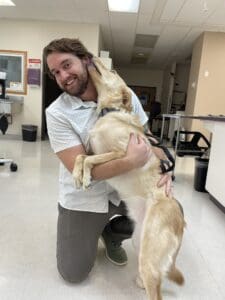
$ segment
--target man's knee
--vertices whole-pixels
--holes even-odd
[[[59,273],[65,281],[72,283],[79,283],[85,280],[88,276],[92,268],[92,265],[88,265],[86,261],[85,264],[81,264],[81,262],[80,262],[76,265],[71,262],[65,263],[63,265],[62,261],[60,264],[58,261],[57,266]]]

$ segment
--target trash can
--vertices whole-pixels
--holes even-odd
[[[196,191],[203,192],[207,192],[205,188],[207,174],[208,166],[209,159],[208,158],[204,158],[199,157],[195,158],[195,166],[194,183],[194,187]]]
[[[22,135],[23,141],[27,141],[31,142],[36,141],[37,133],[38,126],[34,125],[24,125],[26,124],[22,125]]]

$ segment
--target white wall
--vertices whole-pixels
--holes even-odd
[[[99,25],[89,24],[81,24],[62,22],[24,21],[14,20],[16,21],[8,20],[0,20],[0,50],[13,50],[28,51],[28,59],[33,58],[42,59],[42,52],[44,47],[52,40],[56,38],[66,37],[79,38],[93,55],[98,55],[99,49],[99,42],[100,36]],[[12,134],[21,135],[21,124],[31,124],[38,125],[39,129],[38,132],[38,136],[40,136],[42,109],[42,87],[38,88],[33,88],[28,86],[27,95],[24,96],[24,103],[21,112],[14,115],[13,118],[13,124],[9,126],[7,133]]]
[[[149,87],[157,87],[156,98],[157,101],[161,101],[162,84],[163,80],[163,71],[161,70],[152,70],[138,69],[132,68],[134,69],[128,68],[116,68],[116,70],[128,85],[144,86]]]
[[[216,115],[225,114],[225,103],[224,99],[225,91],[225,86],[224,82],[225,74],[225,33],[219,32],[205,32],[195,41],[193,51],[191,66],[186,110],[186,114],[201,115],[205,115],[209,114]],[[209,137],[209,132],[207,132],[203,126],[201,121],[195,120],[191,120],[185,123],[187,129],[200,131],[204,134]]]

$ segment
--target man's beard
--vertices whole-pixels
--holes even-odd
[[[83,68],[83,73],[79,75],[80,76],[76,78],[76,86],[75,88],[70,90],[65,87],[63,87],[63,91],[64,91],[70,95],[73,96],[79,97],[84,93],[87,88],[89,80],[89,75],[87,69],[84,65]]]

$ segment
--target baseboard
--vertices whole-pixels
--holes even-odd
[[[209,195],[209,199],[221,210],[222,210],[223,213],[225,213],[225,207],[215,198],[210,194]]]
[[[0,135],[0,140],[22,140],[22,136],[21,135],[11,134],[6,134],[4,135]]]

